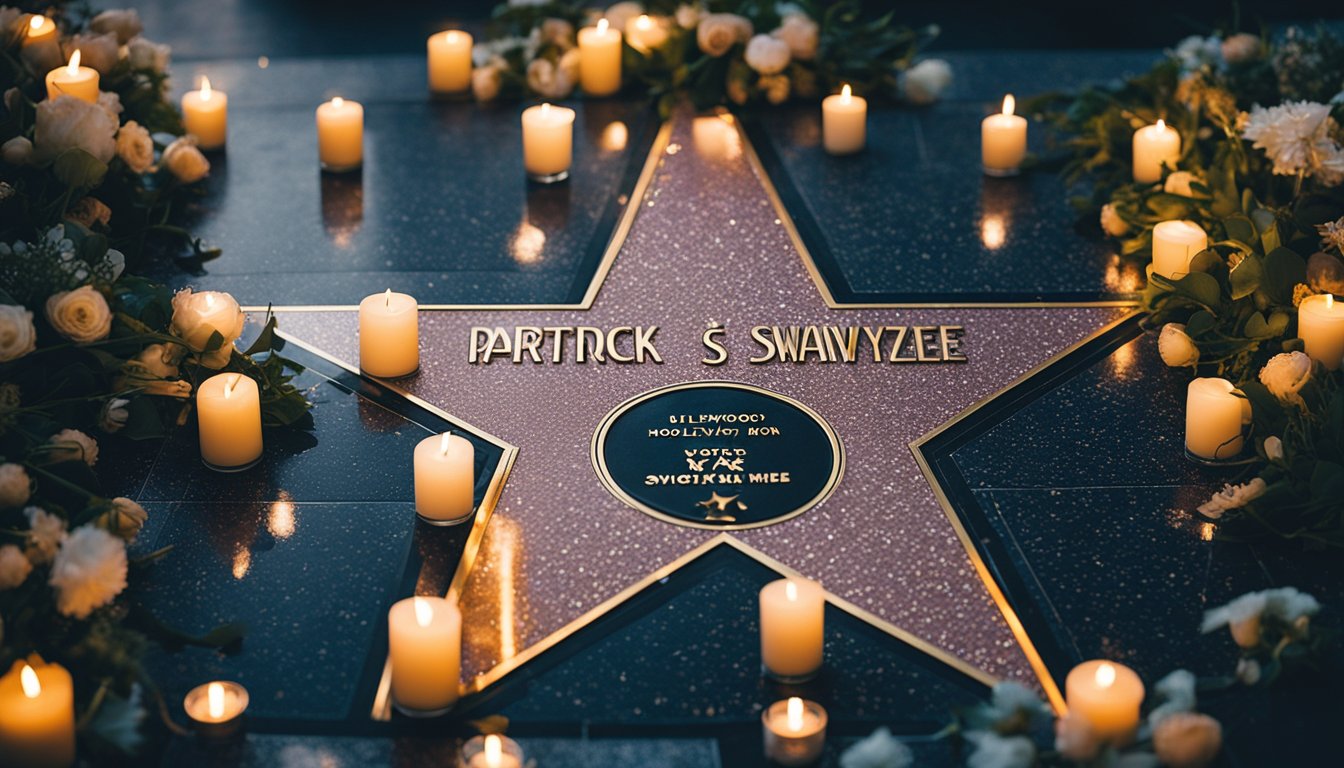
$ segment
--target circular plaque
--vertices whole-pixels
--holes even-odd
[[[800,402],[762,388],[734,382],[712,381],[671,385],[636,396],[615,408],[599,424],[592,440],[592,461],[604,487],[626,504],[669,523],[699,528],[736,529],[760,527],[792,518],[820,503],[832,492],[844,472],[843,446],[831,426],[817,413]]]

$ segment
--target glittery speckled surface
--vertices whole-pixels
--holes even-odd
[[[734,128],[718,118],[677,114],[671,143],[627,241],[592,310],[585,312],[447,312],[422,315],[422,370],[404,384],[415,394],[521,447],[464,603],[486,613],[469,622],[467,667],[478,673],[523,650],[713,534],[662,523],[623,505],[602,489],[588,461],[589,442],[598,420],[623,399],[661,385],[695,379],[731,379],[774,389],[814,407],[837,429],[849,456],[846,475],[829,501],[790,522],[738,534],[751,545],[825,583],[831,591],[992,673],[1028,679],[1027,666],[907,448],[906,444],[1104,324],[1116,311],[1096,309],[827,310],[747,161]],[[962,324],[970,363],[931,365],[748,365],[750,325],[811,323],[851,325]],[[657,343],[664,365],[468,365],[470,326],[659,324]],[[282,328],[346,360],[356,360],[356,316],[352,313],[285,313]],[[701,334],[710,322],[724,323],[732,359],[718,368],[702,365]]]

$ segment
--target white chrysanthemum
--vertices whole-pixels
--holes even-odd
[[[1210,519],[1218,519],[1228,510],[1239,509],[1264,493],[1267,487],[1263,479],[1257,477],[1246,483],[1239,485],[1225,484],[1222,490],[1215,492],[1209,500],[1196,509],[1200,514]]]
[[[96,464],[98,457],[98,444],[93,438],[78,430],[70,429],[64,429],[51,437],[49,442],[53,446],[48,455],[57,460],[83,460],[91,467]]]
[[[1252,592],[1241,596],[1223,606],[1206,611],[1201,624],[1201,632],[1206,633],[1213,631],[1223,626],[1228,626],[1236,643],[1242,648],[1252,648],[1260,643],[1260,618],[1264,611],[1268,602],[1266,596],[1260,592]]]
[[[1036,752],[1033,742],[1025,736],[1004,737],[991,731],[970,731],[964,736],[973,746],[973,751],[968,758],[966,764],[968,768],[1030,768],[1035,764]]]
[[[914,764],[914,757],[909,747],[894,737],[886,727],[881,727],[843,752],[839,761],[841,768],[907,768]]]
[[[1278,617],[1288,623],[1292,623],[1305,616],[1315,615],[1320,609],[1320,603],[1312,596],[1291,587],[1280,588],[1267,590],[1262,593],[1266,599],[1265,612]]]
[[[1196,705],[1196,679],[1192,672],[1183,669],[1179,669],[1170,673],[1155,684],[1154,691],[1164,702],[1153,709],[1148,720],[1151,727],[1155,727],[1163,720],[1175,714],[1193,711]]]
[[[1037,719],[1049,710],[1034,692],[1019,683],[1011,681],[996,683],[992,690],[990,702],[986,705],[983,711],[989,717],[996,727],[1005,723]]]
[[[17,507],[27,503],[31,493],[31,480],[23,466],[16,463],[5,463],[0,465],[0,507]]]
[[[66,535],[65,523],[63,519],[37,507],[27,507],[24,512],[29,524],[26,546],[26,553],[29,560],[40,565],[51,561]]]
[[[80,527],[68,536],[55,556],[49,582],[57,592],[57,607],[62,614],[81,619],[86,618],[92,611],[105,605],[123,591],[127,584],[127,560],[124,542],[102,529],[91,525]]]
[[[0,545],[0,590],[6,590],[14,588],[23,583],[31,572],[33,567],[29,560],[18,547],[12,544]]]
[[[1336,126],[1330,115],[1330,105],[1300,101],[1287,103],[1269,108],[1255,107],[1250,114],[1243,132],[1243,138],[1253,141],[1253,147],[1264,151],[1273,164],[1273,173],[1280,175],[1299,175],[1314,176],[1326,186],[1334,186],[1344,180],[1344,149],[1334,141],[1331,135]]]

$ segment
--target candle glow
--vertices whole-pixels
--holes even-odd
[[[34,15],[30,21],[30,25],[29,36],[35,36],[40,32],[46,20],[46,17]]]
[[[484,750],[486,765],[490,768],[499,768],[502,761],[502,742],[499,736],[494,734],[486,735],[484,743]]]
[[[1006,94],[1003,99],[1000,113],[987,116],[982,122],[981,130],[982,148],[982,168],[987,175],[998,177],[1012,176],[1018,173],[1027,151],[1027,120],[1015,114],[1015,97],[1011,94]]]
[[[845,83],[839,94],[828,96],[822,103],[822,136],[824,149],[831,155],[843,155],[855,153],[863,149],[866,143],[867,102],[863,97],[854,96],[850,85]]]
[[[433,608],[430,602],[416,595],[413,600],[415,616],[417,624],[421,627],[427,627],[432,623],[433,617]]]
[[[70,58],[65,72],[71,77],[75,77],[79,74],[79,70],[81,58],[81,53],[79,49],[75,49]]]
[[[1002,109],[1002,114],[1010,116],[1014,114],[1015,108],[1015,99],[1012,94],[1008,94],[1004,97]]]
[[[30,699],[36,699],[41,693],[41,686],[40,681],[34,669],[29,665],[25,663],[22,668],[20,676],[22,689],[25,696]]]
[[[788,730],[795,733],[801,731],[803,727],[803,704],[801,698],[797,697],[790,697],[787,702],[787,713],[786,717]]]
[[[216,720],[220,719],[224,716],[225,706],[225,692],[223,686],[217,682],[213,682],[208,685],[207,692],[207,710],[210,718]]]

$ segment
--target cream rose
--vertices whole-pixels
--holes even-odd
[[[114,33],[89,33],[73,35],[63,46],[63,56],[67,59],[78,49],[81,55],[81,64],[95,70],[101,75],[107,76],[119,60],[121,43]]]
[[[1187,197],[1197,197],[1191,183],[1203,183],[1203,180],[1188,171],[1175,171],[1168,175],[1164,183],[1164,193]]]
[[[16,136],[0,145],[0,157],[7,163],[13,165],[24,165],[28,163],[33,153],[33,144],[28,138],[21,136]]]
[[[113,318],[112,313],[103,295],[90,286],[83,286],[72,291],[59,292],[48,298],[45,307],[46,319],[60,334],[77,343],[88,343],[105,338],[110,332]]]
[[[542,22],[540,35],[542,42],[555,45],[566,50],[575,46],[575,33],[573,25],[564,19],[554,18],[548,18]]]
[[[1312,361],[1305,353],[1295,351],[1287,353],[1280,353],[1271,358],[1261,370],[1259,374],[1259,380],[1281,403],[1302,405],[1303,401],[1299,393],[1311,378]]]
[[[677,23],[682,29],[687,30],[695,29],[706,14],[706,9],[702,3],[697,2],[695,3],[683,3],[678,6],[674,14]]]
[[[164,150],[161,160],[162,165],[167,168],[174,177],[184,184],[191,184],[204,178],[210,172],[210,163],[197,147],[195,137],[185,136],[177,139]]]
[[[1164,363],[1171,367],[1195,366],[1200,358],[1200,351],[1194,342],[1186,332],[1186,325],[1178,323],[1167,323],[1161,330],[1158,341],[1159,354]]]
[[[154,160],[154,146],[153,141],[148,130],[132,119],[124,124],[117,133],[115,145],[117,155],[133,173],[144,173],[152,167]]]
[[[202,355],[201,363],[207,367],[215,369],[221,368],[227,364],[233,351],[233,343],[242,333],[246,317],[232,296],[227,293],[210,291],[195,293],[189,287],[176,293],[172,301],[173,311],[171,330],[174,335],[184,340],[193,351],[203,352],[213,334],[218,331],[223,337],[223,343],[219,349]]]
[[[547,59],[539,58],[532,61],[527,67],[527,81],[530,89],[543,97],[556,99],[568,97],[575,86],[575,79],[572,74],[573,69],[564,62],[562,56],[562,66],[557,66]],[[573,52],[578,53],[576,48]]]
[[[1244,32],[1230,36],[1221,42],[1221,53],[1225,62],[1229,64],[1245,63],[1259,59],[1262,51],[1262,45],[1259,37]]]
[[[12,544],[0,545],[0,590],[6,590],[15,588],[23,583],[32,570],[32,564],[19,548]]]
[[[1203,768],[1211,764],[1219,753],[1222,743],[1222,730],[1219,722],[1206,715],[1193,713],[1178,713],[1165,718],[1153,728],[1153,749],[1160,762],[1169,768]]]
[[[471,84],[473,95],[476,100],[483,102],[491,101],[498,97],[502,82],[501,71],[497,66],[487,65],[473,69],[471,77]]]
[[[925,59],[901,74],[898,79],[902,96],[909,102],[918,105],[926,105],[937,101],[943,92],[952,82],[953,74],[950,64],[940,59]]]
[[[133,541],[142,529],[148,517],[148,513],[140,504],[126,497],[118,497],[111,500],[111,508],[97,519],[97,525],[128,543]]]
[[[745,42],[752,37],[753,29],[751,22],[745,18],[735,14],[717,13],[707,15],[701,20],[696,30],[697,45],[702,52],[710,56],[717,57],[724,55],[736,44]]]
[[[31,481],[24,467],[16,463],[5,463],[0,465],[0,507],[19,507],[27,503],[31,494]]]
[[[143,30],[143,25],[138,16],[138,12],[133,9],[115,9],[101,12],[91,20],[89,26],[93,31],[104,34],[110,33],[115,35],[119,43],[126,44]]]
[[[32,319],[32,313],[21,306],[9,305],[0,305],[0,362],[9,362],[25,356],[36,348],[36,332]]]
[[[56,461],[65,461],[82,460],[91,467],[96,464],[99,452],[98,444],[93,438],[78,430],[72,429],[65,429],[51,436],[49,443],[52,447],[47,454]]]
[[[65,151],[75,148],[83,150],[101,162],[107,163],[115,156],[116,144],[117,121],[98,105],[73,97],[63,96],[55,99],[47,99],[37,103],[34,136],[35,151],[44,159],[53,159]]]
[[[746,63],[754,70],[762,75],[773,75],[782,72],[790,62],[791,56],[788,44],[771,36],[762,34],[752,37],[746,46],[745,57]]]
[[[816,57],[819,41],[819,28],[816,22],[804,14],[797,13],[784,16],[780,27],[771,34],[788,45],[793,58],[803,61],[809,61]]]
[[[108,206],[96,198],[87,196],[82,198],[70,207],[65,214],[65,219],[79,224],[91,230],[95,224],[109,225],[112,213]]]
[[[1105,234],[1112,237],[1123,237],[1130,232],[1130,225],[1120,216],[1114,203],[1108,203],[1102,206],[1100,214],[1100,225]]]
[[[169,45],[155,43],[143,37],[136,37],[127,44],[127,56],[132,67],[139,70],[148,70],[159,73],[166,72],[171,58],[171,49]]]

